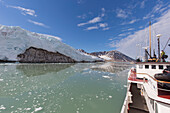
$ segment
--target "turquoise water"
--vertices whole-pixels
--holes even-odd
[[[1,64],[0,67],[0,112],[5,113],[32,113],[36,112],[41,113],[119,113],[125,97],[126,89],[126,82],[128,70],[132,65],[128,64],[116,63],[93,63],[89,64],[84,64]]]

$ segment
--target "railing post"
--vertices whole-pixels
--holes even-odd
[[[144,76],[143,81],[145,84],[145,78]]]

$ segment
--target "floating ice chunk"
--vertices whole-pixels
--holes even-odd
[[[25,100],[25,103],[29,102],[27,101],[29,100]]]
[[[40,108],[35,108],[35,112],[39,111],[43,109],[42,107],[38,107]]]
[[[1,105],[0,108],[0,110],[5,110],[7,108],[3,106],[5,105]]]
[[[110,79],[112,77],[108,76],[101,76],[104,78]]]
[[[27,110],[28,111],[32,109],[30,108],[25,108],[25,110]]]
[[[112,98],[112,96],[109,96],[109,98]]]
[[[19,101],[19,98],[14,99],[18,101]]]
[[[127,87],[127,85],[124,85],[124,87]]]
[[[0,79],[0,81],[3,81],[3,79]]]
[[[30,92],[27,94],[32,95],[32,93]]]
[[[16,108],[21,111],[23,109],[21,108]]]

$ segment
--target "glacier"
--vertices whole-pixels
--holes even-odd
[[[34,47],[44,49],[51,52],[58,52],[62,54],[70,57],[76,61],[90,61],[103,60],[99,58],[94,56],[88,55],[84,53],[80,52],[72,47],[62,42],[60,38],[59,37],[43,34],[32,32],[28,31],[17,26],[10,26],[0,25],[0,60],[18,61],[17,56],[18,55],[25,52],[25,50],[29,48],[30,47]]]

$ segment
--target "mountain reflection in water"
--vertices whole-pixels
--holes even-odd
[[[105,63],[98,65],[94,66],[93,65],[91,69],[101,71],[113,73],[117,73],[130,68],[131,66],[132,68],[132,64],[128,63],[115,63],[107,62],[109,63]]]
[[[55,72],[55,73],[70,67],[71,66],[75,65],[73,64],[52,64],[54,65],[48,64],[36,64],[32,65],[18,65],[17,64],[16,69],[21,71],[26,75],[29,77],[30,76],[34,76],[43,75],[48,73]]]

